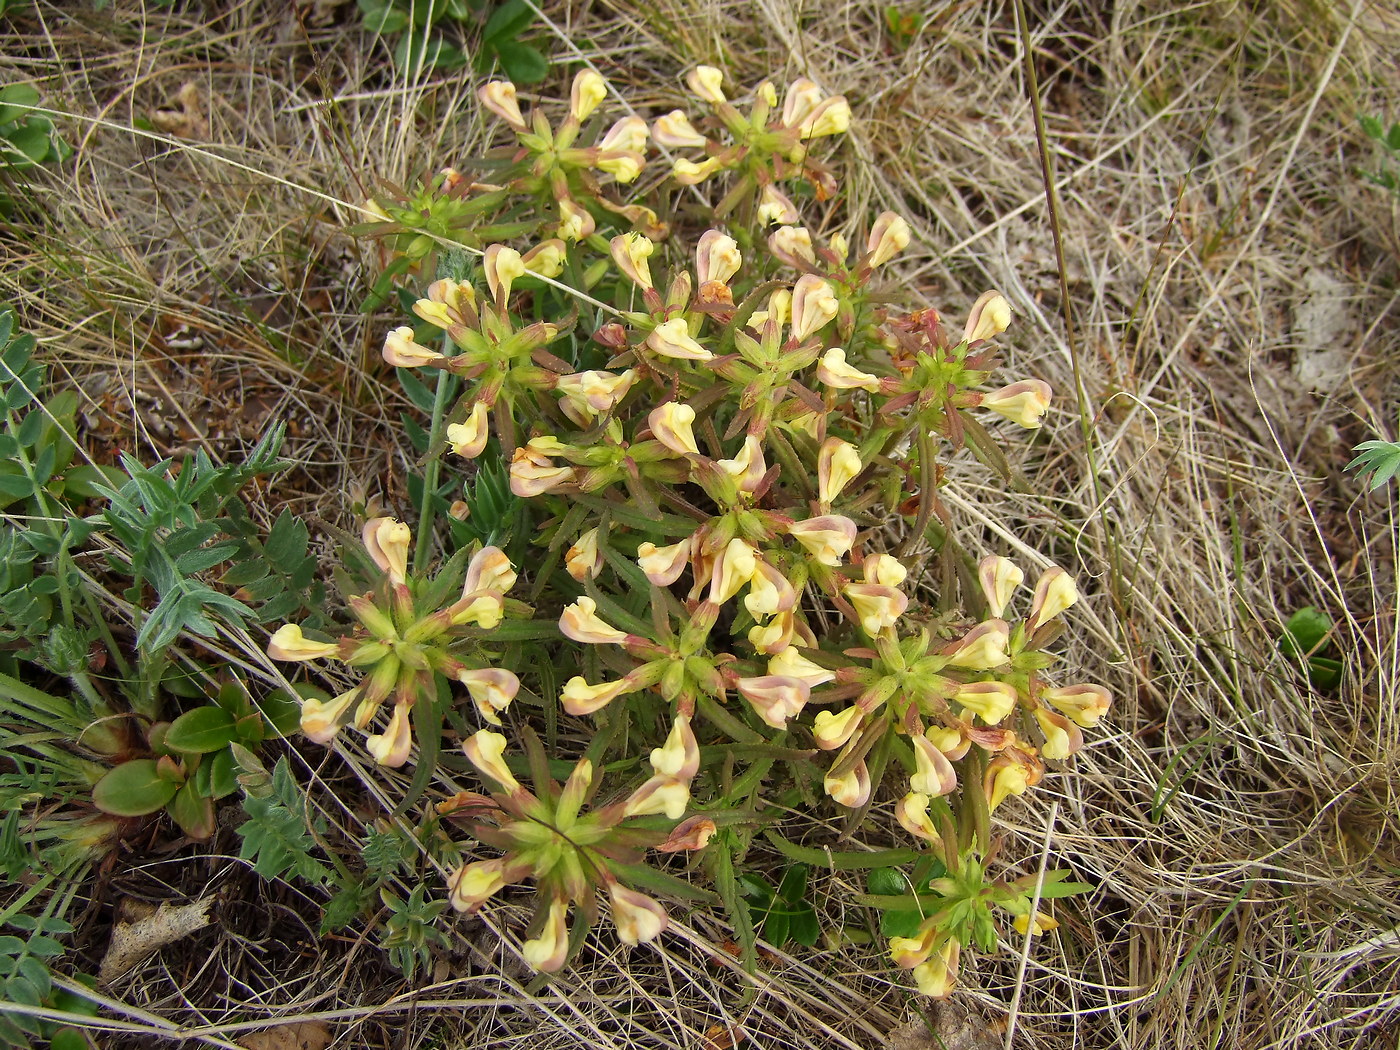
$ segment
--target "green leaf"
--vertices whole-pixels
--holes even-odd
[[[175,821],[186,835],[197,840],[209,839],[213,834],[215,829],[215,820],[212,800],[198,792],[195,782],[192,778],[180,788],[168,806],[168,810]]]
[[[94,785],[92,792],[93,802],[98,809],[111,815],[129,817],[148,815],[162,809],[176,794],[178,785],[158,775],[155,759],[139,759],[126,762],[113,768]]]
[[[508,0],[494,10],[486,23],[482,35],[483,43],[490,45],[512,41],[529,27],[535,16],[534,10],[523,0]]]
[[[1284,625],[1285,636],[1280,640],[1281,647],[1290,655],[1299,659],[1316,652],[1333,629],[1334,624],[1332,618],[1314,606],[1306,606],[1293,614]]]
[[[819,920],[811,904],[804,901],[790,910],[788,936],[793,940],[809,948],[814,947],[820,938],[821,932]]]
[[[194,754],[208,753],[225,748],[238,737],[235,715],[220,707],[204,706],[185,713],[174,720],[165,738],[165,746],[173,750]]]
[[[49,131],[36,122],[31,120],[13,131],[7,136],[8,144],[20,153],[25,159],[34,164],[42,163],[47,157],[51,147]],[[1,145],[6,140],[0,140]]]
[[[809,868],[806,864],[792,864],[784,873],[780,882],[777,893],[782,900],[791,903],[797,903],[804,899],[806,892]]]
[[[866,852],[862,851],[839,852],[816,848],[800,846],[789,841],[774,831],[766,830],[765,837],[785,856],[823,870],[860,870],[913,862],[922,856],[921,852],[911,849],[890,849]]]
[[[231,749],[222,749],[214,754],[212,758],[207,764],[209,771],[209,796],[217,800],[225,797],[237,790],[238,786],[237,776],[238,768]]]
[[[284,690],[275,690],[256,702],[267,722],[282,736],[292,736],[300,727],[301,701]],[[309,684],[299,683],[296,688],[302,699],[316,698],[324,702],[330,698],[327,692]]]
[[[407,13],[398,9],[386,0],[358,0],[362,24],[369,31],[381,34],[390,34],[399,32],[409,26],[409,18]]]
[[[510,41],[492,45],[502,69],[511,80],[517,83],[532,84],[540,82],[547,76],[549,69],[549,62],[540,51],[531,45],[514,41]]]
[[[30,84],[11,84],[0,89],[0,125],[12,123],[28,116],[30,111],[26,107],[37,106],[40,100],[39,92]],[[0,342],[4,337],[0,335]]]
[[[915,907],[907,909],[882,910],[880,917],[880,933],[886,937],[912,937],[916,935],[924,917]],[[867,889],[869,894],[879,896],[900,896],[910,894],[910,883],[900,869],[891,867],[873,869],[867,875]],[[914,898],[910,897],[911,905]]]

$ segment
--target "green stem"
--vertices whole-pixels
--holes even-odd
[[[428,446],[428,458],[425,464],[413,563],[414,574],[420,574],[426,567],[434,524],[433,505],[440,479],[441,456],[435,453],[441,436],[442,424],[452,380],[452,373],[446,369],[439,369],[429,429]],[[444,354],[450,355],[454,347],[450,339],[444,336]]]

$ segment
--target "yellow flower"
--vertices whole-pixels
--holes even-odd
[[[772,675],[738,679],[737,688],[766,724],[775,729],[786,729],[788,720],[800,712],[810,697],[810,687],[798,678]]]
[[[699,451],[691,425],[695,418],[695,412],[690,406],[675,402],[667,402],[648,413],[648,424],[655,439],[668,449],[680,455],[698,455]]]
[[[505,885],[502,858],[463,864],[449,880],[450,901],[454,909],[465,912],[473,912]]]
[[[689,782],[698,771],[700,760],[698,745],[688,718],[678,715],[674,719],[672,729],[662,747],[651,750],[649,761],[655,774]]]
[[[910,787],[913,792],[931,797],[946,795],[957,787],[956,771],[945,754],[940,750],[924,734],[913,734],[910,738],[913,747],[916,769],[910,778]]]
[[[605,682],[590,687],[582,676],[574,676],[565,685],[561,693],[560,702],[566,712],[576,717],[589,715],[601,709],[618,696],[633,690],[634,686],[625,678],[612,682]]]
[[[489,438],[489,421],[487,405],[482,401],[477,401],[473,406],[465,422],[449,424],[446,428],[445,435],[448,445],[455,454],[471,459],[482,454]]]
[[[860,707],[852,706],[838,713],[825,709],[816,715],[813,730],[813,735],[818,747],[824,750],[833,750],[844,746],[859,728],[864,714]]]
[[[566,247],[562,240],[555,238],[544,240],[521,256],[522,263],[528,272],[537,276],[551,279],[559,276],[564,267]]]
[[[687,539],[664,547],[659,547],[648,541],[641,543],[638,548],[638,564],[650,582],[659,586],[670,586],[683,574],[689,560],[691,541]]]
[[[1064,687],[1043,689],[1040,694],[1041,699],[1063,712],[1079,726],[1086,728],[1094,727],[1110,709],[1111,699],[1109,692],[1101,686],[1089,684],[1081,684]]]
[[[1040,380],[1023,380],[982,396],[981,407],[988,409],[1028,429],[1038,429],[1041,425],[1041,418],[1048,409],[1052,395],[1051,386]]]
[[[1077,602],[1079,595],[1073,578],[1061,568],[1052,566],[1043,573],[1037,583],[1030,614],[1026,625],[1027,631],[1032,631],[1059,615]]]
[[[983,558],[978,567],[979,581],[993,617],[1001,618],[1014,590],[1023,582],[1024,574],[1020,568],[1004,557],[994,555]]]
[[[1000,724],[1015,708],[1018,696],[1014,687],[1002,682],[992,681],[961,685],[952,698],[966,709],[975,713],[988,725]]]
[[[735,538],[729,541],[712,570],[709,600],[720,606],[735,595],[753,576],[757,569],[757,551],[743,539]]]
[[[502,735],[483,728],[463,743],[463,752],[478,771],[486,777],[502,786],[506,791],[512,793],[522,789],[502,758],[508,740]]]
[[[408,761],[412,746],[411,725],[409,717],[410,704],[396,703],[393,708],[389,723],[384,732],[367,736],[365,743],[366,748],[378,765],[389,767],[398,767]]]
[[[760,194],[756,215],[757,221],[762,225],[773,223],[788,225],[800,221],[800,215],[790,199],[770,184],[764,186]]]
[[[701,147],[707,143],[705,137],[695,130],[684,111],[677,109],[657,119],[652,126],[652,138],[658,145],[668,148]]]
[[[723,73],[715,67],[701,65],[687,75],[686,82],[691,91],[701,99],[712,104],[722,103],[727,100],[722,90]]]
[[[851,519],[838,515],[826,515],[790,524],[786,531],[820,564],[836,568],[853,546],[858,530],[855,524]]]
[[[609,242],[612,257],[624,275],[636,285],[649,289],[653,287],[652,280],[647,260],[654,252],[653,242],[640,234],[634,232],[616,236]]]
[[[1034,915],[1032,923],[1032,916],[1026,914],[1016,915],[1013,919],[1013,925],[1017,932],[1024,936],[1029,932],[1034,937],[1058,928],[1059,924],[1054,918],[1037,910]]]
[[[540,972],[553,972],[562,968],[567,960],[569,939],[566,921],[568,901],[557,898],[551,902],[546,921],[540,935],[522,943],[522,955],[527,965]]]
[[[930,798],[926,793],[912,792],[905,795],[896,806],[896,817],[901,826],[913,836],[929,841],[937,841],[941,838],[928,813]]]
[[[671,820],[681,819],[690,801],[689,789],[685,781],[657,774],[641,785],[623,804],[624,817],[631,817],[664,814]]]
[[[879,377],[855,368],[847,363],[845,349],[840,347],[832,347],[825,352],[818,362],[816,373],[818,381],[833,389],[864,389],[872,393],[877,393],[881,387]]]
[[[824,792],[838,804],[851,809],[859,808],[869,801],[872,786],[866,762],[862,759],[848,772],[840,776],[834,776],[830,773],[824,775]]]
[[[950,938],[943,945],[936,954],[926,962],[914,968],[913,973],[917,986],[922,994],[941,999],[949,996],[956,982],[960,946],[958,941]]]
[[[771,234],[768,241],[770,249],[773,254],[789,265],[801,268],[805,265],[816,266],[816,258],[810,234],[803,226],[781,226]]]
[[[598,546],[598,531],[596,527],[582,533],[565,554],[566,571],[576,580],[581,582],[586,579],[595,578],[601,573],[604,561],[602,554]]]
[[[286,661],[302,661],[320,659],[335,656],[339,650],[339,644],[331,642],[318,642],[305,638],[299,625],[287,624],[279,628],[270,639],[267,649],[268,655],[274,659]]]
[[[672,174],[676,182],[681,185],[696,185],[702,182],[721,168],[721,162],[719,158],[711,157],[699,163],[683,158],[678,159],[673,163]]]
[[[707,361],[713,358],[712,352],[702,346],[690,335],[687,322],[684,317],[677,317],[657,325],[648,336],[645,342],[652,351],[662,356],[675,359]]]
[[[580,124],[591,115],[607,96],[607,83],[601,75],[592,69],[582,69],[574,78],[571,89],[570,116]]]
[[[619,940],[628,945],[635,945],[653,940],[665,930],[668,920],[665,910],[656,900],[614,882],[608,887],[614,923],[617,930]]]
[[[478,98],[485,107],[519,131],[527,131],[528,127],[519,109],[515,85],[507,81],[492,81],[478,89]]]
[[[493,297],[498,304],[506,303],[513,283],[527,272],[519,252],[512,248],[497,243],[487,247],[483,256],[483,268],[487,283]]]
[[[701,285],[711,282],[726,284],[742,266],[742,255],[735,240],[719,230],[710,229],[701,236],[696,248],[697,268],[697,277]]]
[[[474,704],[484,720],[493,725],[501,725],[497,712],[504,710],[511,702],[519,690],[519,680],[511,671],[495,668],[459,671],[457,678],[467,689]]]
[[[895,588],[878,584],[854,583],[846,586],[843,592],[857,613],[863,630],[873,638],[888,628],[892,628],[907,608],[909,597]]]
[[[989,291],[982,294],[974,304],[965,327],[964,339],[969,342],[993,338],[1008,328],[1011,320],[1010,304],[999,292]]]
[[[881,266],[907,247],[911,238],[911,232],[907,221],[895,213],[887,211],[880,214],[873,225],[867,241],[868,265],[873,268]]]
[[[819,452],[818,465],[819,499],[824,504],[830,504],[851,481],[860,473],[862,466],[856,447],[838,438],[828,438],[823,444]]]
[[[597,615],[595,600],[587,596],[582,596],[563,610],[559,622],[560,631],[569,639],[586,644],[623,644],[628,636],[623,632],[609,625]]]
[[[318,744],[328,744],[339,731],[345,715],[360,695],[360,691],[357,687],[324,702],[311,697],[301,702],[300,729],[307,738]]]
[[[1009,630],[1005,620],[993,619],[981,623],[945,652],[948,662],[954,666],[975,671],[988,671],[1004,665],[1008,662],[1007,646],[1009,642]]]
[[[413,328],[406,326],[395,328],[386,336],[382,353],[385,361],[395,367],[414,368],[432,364],[445,360],[444,355],[415,342]]]

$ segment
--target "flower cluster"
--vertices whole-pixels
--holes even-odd
[[[469,912],[509,886],[530,879],[541,901],[524,954],[537,969],[558,970],[582,937],[569,934],[570,912],[590,925],[606,900],[624,943],[656,938],[667,923],[660,903],[638,890],[661,884],[661,871],[637,880],[647,849],[731,849],[729,833],[709,839],[725,813],[754,811],[779,819],[771,792],[831,802],[858,817],[887,805],[940,873],[918,891],[946,901],[913,936],[892,940],[892,956],[930,994],[947,994],[964,947],[992,948],[991,905],[1027,929],[1051,929],[1052,918],[1031,913],[1024,887],[985,880],[991,819],[1075,752],[1110,705],[1106,689],[1052,681],[1050,647],[1080,593],[1061,567],[1043,571],[1021,619],[1011,613],[1025,574],[1005,557],[964,558],[949,538],[939,487],[950,483],[953,452],[967,448],[995,465],[1000,420],[1035,430],[1051,407],[1051,388],[1033,377],[998,385],[997,340],[1012,324],[1011,303],[995,290],[976,299],[960,327],[947,328],[936,309],[894,314],[886,277],[915,234],[893,211],[840,233],[834,214],[835,175],[811,153],[849,127],[848,102],[800,78],[782,96],[765,82],[742,107],[729,100],[720,70],[699,66],[685,81],[709,114],[597,120],[610,87],[592,70],[574,77],[566,114],[552,122],[543,103],[524,115],[512,85],[492,81],[478,92],[483,106],[507,125],[514,143],[491,154],[491,182],[462,179],[460,195],[479,204],[480,272],[438,279],[412,300],[417,323],[390,331],[382,355],[394,367],[438,369],[444,409],[430,423],[429,467],[462,474],[464,490],[498,476],[515,519],[477,523],[527,571],[539,615],[504,598],[516,576],[501,548],[487,547],[472,556],[461,598],[444,610],[441,585],[407,578],[407,527],[380,518],[366,526],[366,547],[385,577],[377,591],[348,600],[361,628],[336,642],[308,642],[293,625],[279,631],[270,652],[282,659],[336,658],[367,671],[361,687],[327,704],[308,701],[302,727],[323,741],[345,720],[367,727],[377,705],[393,695],[391,727],[368,738],[377,760],[395,765],[408,757],[408,705],[435,694],[435,675],[463,683],[490,725],[468,737],[464,751],[488,787],[442,803],[441,812],[499,855],[452,865],[451,902]],[[503,719],[505,705],[537,667],[540,702],[593,724],[587,749],[561,786],[520,710]],[[623,797],[594,807],[595,763],[620,772],[650,768]],[[701,223],[654,192],[626,196],[648,180],[690,197],[716,194]],[[506,611],[531,651],[483,648]],[[513,736],[524,741],[532,790],[505,756]],[[932,555],[942,560],[941,579],[977,581],[959,595],[922,572]],[[677,152],[665,181],[647,166],[650,145]],[[827,209],[804,220],[797,200]]]
[[[364,673],[360,683],[330,700],[307,699],[302,703],[301,728],[306,737],[327,745],[349,721],[362,730],[369,728],[382,704],[391,700],[392,710],[386,726],[366,738],[366,748],[379,765],[402,766],[412,750],[412,711],[414,704],[437,695],[435,675],[463,685],[482,718],[495,725],[520,688],[514,672],[490,665],[482,640],[501,623],[506,607],[506,595],[518,577],[504,553],[492,546],[481,550],[469,561],[458,599],[443,607],[443,580],[419,581],[408,570],[412,533],[405,523],[384,516],[365,523],[363,545],[382,576],[379,586],[370,592],[346,597],[347,606],[359,626],[334,642],[308,639],[297,624],[285,624],[272,635],[267,652],[274,659],[285,661],[337,660]]]

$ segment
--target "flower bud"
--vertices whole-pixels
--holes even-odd
[[[507,742],[506,736],[484,729],[479,731],[463,743],[463,752],[472,764],[482,775],[498,784],[509,793],[520,791],[521,787],[502,758]]]
[[[722,89],[723,74],[718,68],[702,65],[687,74],[686,82],[691,91],[704,101],[715,104],[727,101]]]
[[[609,894],[613,917],[619,940],[628,945],[635,945],[653,940],[665,930],[668,920],[665,910],[656,900],[616,883],[609,886]]]
[[[952,698],[967,710],[973,712],[989,725],[999,724],[1016,708],[1017,694],[1014,687],[1003,682],[991,681],[960,685]]]
[[[492,81],[478,89],[478,98],[487,109],[519,131],[529,131],[528,127],[519,108],[515,85],[507,81]]]
[[[378,765],[395,768],[403,765],[409,758],[412,745],[411,725],[409,717],[410,705],[405,703],[395,703],[388,725],[382,734],[370,734],[365,741],[365,747]]]
[[[377,566],[388,575],[393,584],[405,583],[409,550],[413,540],[412,530],[404,523],[390,517],[377,517],[366,522],[362,531],[362,540],[370,556]]]
[[[706,361],[713,358],[712,352],[702,346],[690,335],[687,322],[684,317],[677,317],[657,325],[648,336],[645,343],[654,352],[662,356],[675,359]]]
[[[666,402],[648,414],[648,424],[656,440],[677,455],[698,455],[699,451],[691,426],[695,418],[694,410],[690,406],[674,402]]]
[[[303,661],[327,658],[337,655],[340,647],[336,642],[318,642],[305,638],[299,625],[287,624],[281,627],[272,635],[267,648],[267,654],[273,659],[285,661]]]
[[[855,368],[847,363],[845,349],[840,347],[832,347],[825,352],[818,362],[816,376],[819,382],[832,389],[864,389],[872,393],[879,393],[880,385],[879,377]]]
[[[583,69],[576,74],[571,87],[570,116],[579,123],[585,121],[597,108],[607,96],[607,83],[601,75],[592,69]]]
[[[1111,707],[1110,693],[1100,685],[1081,684],[1064,687],[1042,689],[1039,697],[1065,714],[1079,726],[1087,728],[1095,726]]]
[[[382,351],[384,360],[393,367],[416,368],[446,360],[444,355],[415,342],[413,329],[406,325],[392,330],[386,337]]]
[[[824,777],[824,792],[839,805],[853,809],[859,808],[869,801],[872,787],[867,765],[864,759],[860,759],[851,770],[841,776],[834,776],[828,772]]]
[[[508,670],[496,668],[486,668],[460,671],[456,677],[467,689],[472,700],[483,719],[493,725],[501,725],[498,713],[509,705],[517,693],[520,685],[518,678]]]
[[[964,339],[969,342],[990,339],[1003,332],[1008,328],[1011,320],[1010,304],[999,292],[989,291],[983,293],[975,302],[969,315],[964,332]]]
[[[850,482],[860,473],[862,466],[857,448],[839,438],[829,438],[823,444],[819,452],[818,465],[819,499],[824,504],[830,504]]]
[[[1017,382],[983,396],[980,405],[1027,429],[1038,429],[1041,425],[1041,418],[1048,409],[1052,396],[1052,389],[1045,381],[1031,379]]]
[[[539,936],[524,942],[521,947],[522,956],[527,965],[540,972],[553,972],[562,968],[567,960],[569,939],[566,921],[568,901],[556,897],[550,904],[547,919]]]
[[[568,550],[565,556],[566,571],[578,582],[591,578],[597,578],[603,567],[604,559],[598,545],[598,531],[596,527],[583,532]]]
[[[860,727],[864,713],[860,707],[852,706],[838,713],[826,709],[816,715],[813,729],[813,733],[817,746],[823,750],[833,750],[844,746]]]
[[[652,126],[652,139],[659,145],[666,148],[704,147],[707,139],[691,125],[685,112],[677,109],[657,119]]]
[[[1052,566],[1043,573],[1037,583],[1030,614],[1027,619],[1027,631],[1031,632],[1062,613],[1076,602],[1079,596],[1074,580],[1061,568]]]
[[[487,404],[483,401],[477,401],[473,406],[465,422],[449,424],[445,431],[446,441],[454,453],[469,459],[477,458],[484,450],[489,437],[489,420]]]
[[[1001,618],[1014,590],[1023,582],[1024,576],[1022,570],[1009,560],[1000,556],[992,555],[982,559],[978,567],[979,582],[993,617]]]
[[[597,615],[595,600],[587,596],[582,596],[563,610],[559,622],[560,631],[569,639],[586,644],[623,644],[628,636],[623,632],[610,626]]]
[[[988,671],[1005,665],[1008,661],[1007,646],[1009,642],[1009,630],[1005,620],[993,619],[980,624],[946,650],[944,654],[951,665],[973,671]]]
[[[911,239],[911,232],[908,222],[902,217],[890,211],[880,213],[873,225],[867,243],[867,265],[873,268],[881,266],[907,247]]]

